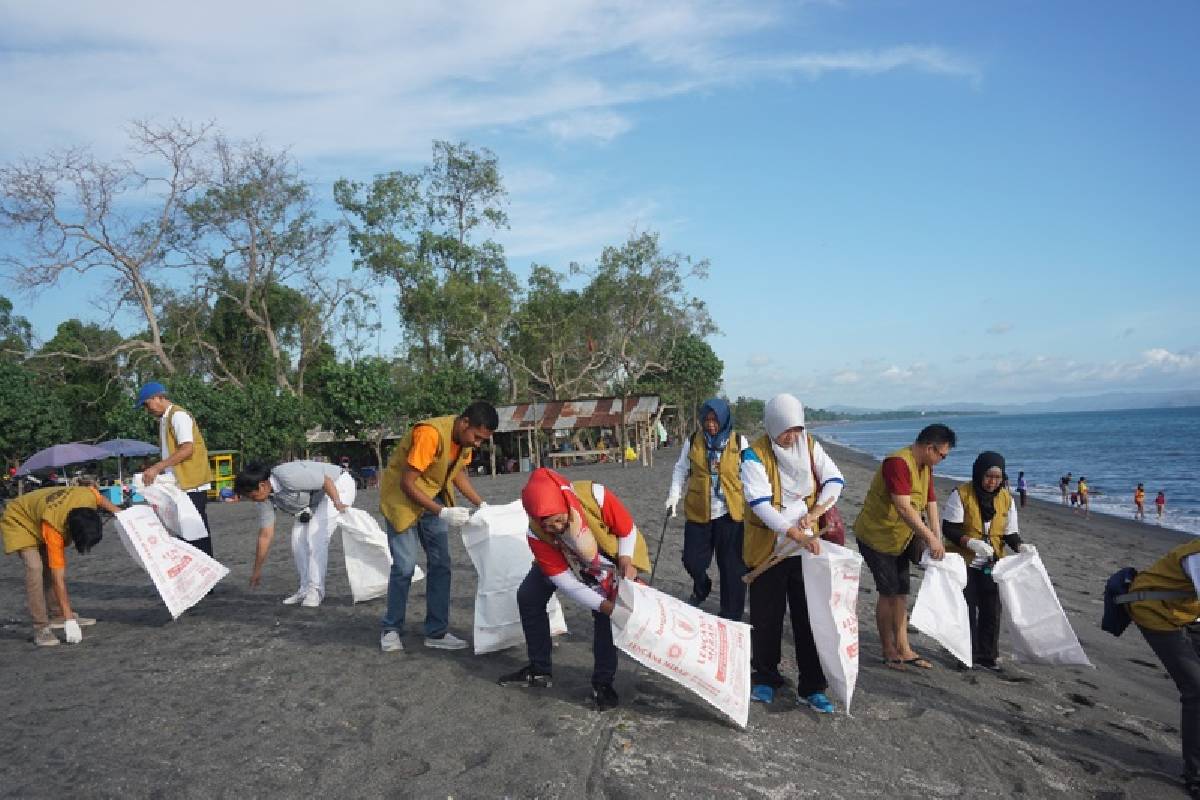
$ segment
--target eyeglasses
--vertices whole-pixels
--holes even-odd
[[[932,444],[930,447],[932,453],[940,460],[944,460],[949,454],[951,448],[947,447],[943,450]]]

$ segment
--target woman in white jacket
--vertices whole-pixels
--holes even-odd
[[[746,506],[743,556],[748,569],[764,568],[750,584],[752,672],[752,700],[769,703],[785,681],[779,671],[783,617],[790,607],[798,670],[797,691],[799,701],[820,713],[831,713],[835,708],[824,692],[827,685],[809,623],[800,552],[805,550],[818,555],[821,546],[816,534],[819,517],[836,503],[845,483],[838,467],[806,430],[801,401],[789,394],[780,394],[766,403],[764,421],[767,432],[742,453],[741,475]]]

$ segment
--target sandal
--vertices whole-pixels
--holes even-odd
[[[918,656],[908,659],[902,659],[901,662],[906,665],[911,665],[921,669],[933,670],[933,664],[925,658]]]
[[[889,669],[900,672],[907,672],[908,670],[903,660],[898,658],[893,659],[883,659],[883,664]]]

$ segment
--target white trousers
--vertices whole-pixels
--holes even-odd
[[[299,578],[301,592],[316,590],[323,599],[325,594],[324,584],[328,561],[328,552],[330,540],[337,526],[337,520],[340,515],[328,495],[324,495],[313,511],[313,515],[308,523],[295,522],[292,531],[292,549]],[[341,503],[352,506],[356,496],[356,485],[351,473],[344,473],[334,481]]]

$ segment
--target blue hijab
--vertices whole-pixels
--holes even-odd
[[[732,432],[733,419],[729,405],[726,401],[720,398],[713,398],[704,402],[699,411],[699,417],[701,421],[701,431],[705,437],[707,448],[710,454],[719,456],[726,446]],[[703,421],[709,411],[714,413],[718,422],[718,434],[711,436],[703,429]]]

